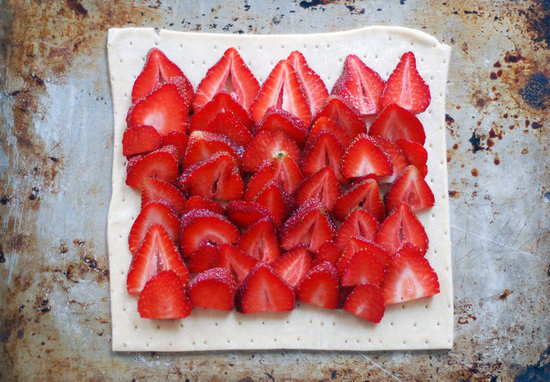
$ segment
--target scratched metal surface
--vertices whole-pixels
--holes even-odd
[[[550,189],[548,145],[550,94],[550,4],[547,0],[510,2],[485,0],[453,2],[387,1],[231,1],[189,2],[142,0],[115,3],[72,0],[51,2],[0,0],[0,380],[147,379],[234,380],[258,381],[299,379],[350,380],[540,380],[550,380],[550,248],[549,231]],[[455,305],[455,347],[449,351],[353,353],[289,351],[170,354],[147,353],[117,354],[111,353],[106,230],[112,151],[112,110],[106,60],[106,32],[109,27],[142,26],[225,33],[300,33],[343,30],[373,24],[401,25],[424,30],[454,48],[448,86],[447,127]]]

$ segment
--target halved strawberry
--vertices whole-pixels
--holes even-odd
[[[137,154],[142,154],[150,152],[159,148],[162,142],[162,137],[153,126],[141,125],[133,126],[126,129],[123,135],[122,143],[124,156],[131,156]]]
[[[141,194],[141,208],[142,208],[151,201],[162,201],[169,205],[177,214],[181,214],[185,212],[186,206],[186,201],[185,197],[177,187],[172,184],[166,182],[159,179],[151,178],[145,178],[142,183]]]
[[[278,130],[274,131],[268,130],[262,130],[256,135],[246,148],[242,158],[242,167],[244,171],[253,172],[257,171],[263,161],[272,159],[282,155],[287,155],[295,161],[300,161],[300,149],[294,140],[287,134],[283,131]]]
[[[382,137],[377,136],[373,136],[373,138],[376,143],[388,156],[392,164],[392,174],[380,178],[379,181],[381,183],[392,183],[401,173],[409,163],[405,155],[400,148],[400,147],[388,140]]]
[[[182,77],[186,79],[183,73],[179,67],[166,57],[166,55],[160,50],[156,48],[152,48],[148,53],[145,65],[138,77],[135,80],[132,91],[132,103],[133,103],[149,94],[160,85],[164,83],[172,77]],[[191,98],[193,90],[191,83],[187,81],[191,90]]]
[[[184,257],[188,257],[196,251],[202,243],[207,242],[218,245],[225,243],[236,243],[239,239],[240,234],[237,228],[222,215],[206,210],[193,210],[185,214],[181,219],[181,250]]]
[[[417,167],[423,177],[427,175],[428,170],[427,165],[428,154],[425,148],[421,144],[405,139],[399,139],[395,142],[401,149],[405,155],[409,163]]]
[[[349,134],[352,139],[359,134],[367,132],[365,123],[358,112],[348,104],[336,96],[330,96],[327,102],[316,116],[316,120],[323,116],[332,120],[345,130]]]
[[[162,137],[173,131],[177,131],[186,132],[188,123],[188,100],[182,97],[177,85],[172,83],[165,83],[150,93],[145,97],[135,102],[129,109],[126,121],[129,127],[141,125],[146,125],[153,126]]]
[[[343,274],[344,270],[346,269],[347,263],[357,252],[365,250],[369,252],[375,256],[384,266],[391,260],[392,255],[386,251],[386,249],[380,245],[370,240],[358,237],[352,237],[348,242],[346,248],[339,259],[337,263],[337,268],[340,274]]]
[[[237,246],[250,256],[259,260],[265,263],[271,263],[277,259],[280,255],[280,251],[279,242],[277,236],[270,219],[268,218],[263,218],[249,227],[241,236]]]
[[[417,117],[412,113],[396,104],[390,104],[384,108],[384,109],[373,122],[369,129],[369,135],[374,136],[381,136],[395,143],[399,139],[407,139],[422,145],[425,143],[426,136],[423,125]]]
[[[369,212],[374,217],[381,222],[385,216],[385,208],[377,181],[371,178],[368,178],[355,183],[339,196],[335,203],[333,211],[335,217],[339,220],[343,220],[353,208],[358,207],[363,208]]]
[[[206,199],[200,196],[192,196],[186,201],[184,213],[186,213],[194,209],[204,209],[209,210],[218,214],[225,214],[225,208],[218,202],[212,200]]]
[[[256,196],[253,201],[267,208],[271,214],[275,228],[279,227],[287,217],[295,203],[291,195],[286,192],[281,184],[277,180],[273,180],[268,183],[265,186]]]
[[[245,200],[253,200],[264,187],[268,183],[276,179],[283,187],[287,193],[292,194],[303,180],[303,174],[296,162],[288,154],[284,153],[268,161],[263,161],[254,175],[250,178],[244,196]]]
[[[149,229],[155,225],[161,225],[166,231],[175,245],[179,245],[180,239],[179,235],[180,227],[179,221],[174,211],[163,202],[153,201],[144,206],[135,220],[130,230],[128,240],[130,252],[134,254],[141,246]]]
[[[228,111],[220,113],[209,123],[191,131],[196,131],[200,130],[212,132],[227,137],[230,141],[239,146],[246,147],[253,140],[253,136],[249,129],[236,117],[234,113]]]
[[[170,145],[175,147],[177,151],[178,163],[182,165],[185,154],[186,149],[188,140],[188,135],[180,131],[173,131],[162,137],[162,146],[168,146]]]
[[[189,136],[189,140],[187,146],[183,163],[183,167],[187,168],[196,163],[210,158],[214,154],[221,151],[225,151],[228,153],[238,162],[240,159],[244,150],[241,146],[236,145],[225,136],[205,131],[195,130]]]
[[[330,240],[323,243],[315,254],[313,265],[317,265],[325,261],[327,261],[336,266],[337,262],[340,257],[340,253],[337,246],[333,240]]]
[[[230,115],[243,127],[248,131],[252,126],[253,122],[250,118],[249,113],[235,100],[227,93],[223,92],[218,94],[199,111],[194,113],[191,118],[189,125],[189,131],[191,132],[197,130],[205,130],[205,127],[209,125],[222,113],[226,117]],[[240,144],[242,143],[234,142]]]
[[[275,312],[292,311],[295,304],[294,290],[267,264],[259,262],[251,271],[238,289],[237,293],[236,302],[237,310],[242,313]]]
[[[371,284],[360,284],[354,288],[345,300],[343,309],[361,318],[374,323],[379,323],[383,318],[385,311],[384,299],[381,290],[378,286]]]
[[[360,58],[355,55],[351,54],[346,57],[342,74],[336,81],[330,94],[338,96],[345,100],[357,109],[361,115],[370,115],[377,114],[381,108],[380,98],[384,89],[384,82],[377,72],[368,67]]]
[[[428,246],[428,237],[421,223],[411,210],[411,209],[406,203],[400,203],[386,218],[382,223],[376,235],[376,242],[381,245],[391,254],[395,254],[401,246],[407,242],[411,243],[420,249],[422,253],[426,253]]]
[[[369,283],[380,286],[384,278],[384,266],[380,261],[375,254],[368,250],[359,250],[348,260],[341,277],[341,286],[355,286],[360,284]]]
[[[386,276],[382,286],[382,291],[384,298],[384,303],[388,305],[391,304],[400,303],[417,299],[431,296],[440,292],[438,277],[426,258],[420,253],[404,252],[400,252],[390,261],[386,269]]]
[[[332,169],[338,181],[345,182],[345,180],[340,169],[340,163],[344,155],[344,148],[333,134],[328,131],[322,131],[315,137],[314,141],[307,151],[304,154],[301,163],[302,170],[305,176],[309,176],[314,174],[326,167],[328,167]]]
[[[174,184],[178,176],[178,168],[177,151],[174,146],[166,146],[140,157],[134,157],[137,159],[128,161],[126,183],[129,187],[140,188],[146,178],[156,178]]]
[[[280,243],[282,248],[286,250],[291,250],[301,245],[305,245],[312,252],[316,252],[324,242],[333,239],[336,231],[336,229],[325,207],[316,199],[310,199],[299,207],[294,213],[284,224],[280,231]]]
[[[136,294],[140,292],[148,280],[160,272],[171,269],[175,272],[184,286],[186,286],[189,279],[189,272],[177,248],[164,228],[160,225],[153,225],[149,229],[141,246],[133,258],[130,267],[127,278],[127,289],[129,294]]]
[[[282,255],[271,264],[273,268],[290,286],[295,287],[302,278],[312,267],[312,253],[304,246],[300,246]]]
[[[193,273],[199,273],[207,270],[214,267],[216,265],[219,252],[217,245],[209,242],[202,242],[199,247],[190,257],[188,261],[189,271]]]
[[[396,67],[390,75],[387,81],[381,98],[382,106],[384,107],[393,103],[397,104],[415,114],[422,112],[427,109],[431,100],[430,89],[418,71],[416,65],[416,59],[414,53],[409,51],[402,55],[399,62]]]
[[[384,199],[387,211],[391,211],[401,202],[408,204],[413,212],[429,208],[435,204],[435,198],[430,188],[417,168],[412,165],[408,165],[401,173],[386,193]]]
[[[159,273],[148,281],[141,292],[138,299],[137,309],[141,318],[160,319],[180,319],[189,316],[192,310],[192,306],[184,287],[180,280],[174,271],[170,270],[166,270]]]
[[[275,220],[270,210],[266,207],[258,203],[250,201],[235,200],[230,202],[226,207],[226,214],[230,221],[242,228],[246,228],[263,218],[267,218],[271,220]]]
[[[339,281],[338,274],[334,266],[330,262],[326,261],[311,269],[300,281],[296,288],[297,299],[303,302],[329,309],[337,309],[339,298]]]
[[[312,115],[315,116],[320,110],[325,103],[329,95],[323,80],[319,76],[308,64],[301,52],[297,51],[292,51],[288,57],[287,60],[294,69],[300,82]]]
[[[259,261],[245,253],[245,252],[233,245],[226,243],[220,245],[218,259],[216,265],[218,267],[224,267],[229,270],[234,274],[238,284],[241,284],[253,268]]]
[[[226,92],[245,109],[249,110],[259,89],[259,83],[250,70],[236,49],[232,47],[225,51],[221,59],[207,71],[205,76],[197,87],[195,97],[193,101],[193,108],[196,113],[200,110],[217,94],[221,92]]]
[[[298,117],[308,126],[311,121],[311,113],[300,83],[293,67],[285,60],[281,60],[273,69],[261,87],[250,109],[252,119],[256,122],[260,121],[269,107],[275,106],[288,112]]]
[[[316,140],[317,136],[321,133],[325,131],[330,132],[338,141],[343,147],[347,147],[351,143],[352,139],[350,134],[339,125],[328,117],[322,116],[317,119],[313,124],[309,132],[305,146],[306,151],[310,149],[310,148]]]
[[[370,175],[374,175],[380,177],[392,174],[392,166],[390,158],[384,152],[376,143],[373,139],[366,134],[359,134],[354,140],[347,149],[341,163],[342,173],[347,179],[365,177]]]
[[[282,109],[273,106],[268,108],[261,120],[256,124],[256,133],[263,130],[275,131],[279,130],[283,131],[293,138],[299,147],[303,147],[308,133],[309,126],[299,118]]]
[[[186,169],[178,179],[178,183],[181,189],[189,192],[193,195],[201,196],[208,199],[225,200],[225,201],[241,199],[244,191],[244,185],[240,174],[238,165],[234,158],[228,153],[224,151],[215,154],[208,159],[197,163]]]
[[[379,225],[378,221],[367,211],[361,208],[357,208],[351,211],[340,227],[335,242],[340,252],[344,251],[349,241],[352,237],[358,237],[374,241],[376,237],[376,233],[378,229]]]
[[[305,179],[298,188],[295,193],[296,203],[301,204],[312,198],[316,198],[330,211],[331,211],[340,193],[340,186],[332,168],[328,167],[324,167],[323,169]]]
[[[217,267],[206,270],[195,277],[189,284],[189,296],[194,307],[207,308],[230,311],[233,309],[234,301],[234,297],[236,289],[236,282],[234,277],[228,269],[221,267]]]

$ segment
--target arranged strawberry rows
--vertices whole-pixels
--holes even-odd
[[[430,90],[416,69],[414,53],[405,52],[386,81],[355,55],[349,55],[331,93],[298,50],[278,62],[261,86],[235,48],[229,48],[194,90],[184,73],[157,48],[150,51],[144,67],[134,84],[123,140],[123,154],[128,158],[126,184],[141,191],[141,210],[129,232],[128,245],[133,256],[127,279],[127,293],[138,295],[138,310],[142,318],[175,319],[187,317],[195,307],[238,311],[244,313],[291,311],[298,301],[331,309],[342,309],[371,322],[380,322],[387,305],[428,297],[440,292],[438,278],[425,256],[429,239],[415,212],[433,207],[435,198],[424,178],[427,173],[424,127],[415,114],[424,112],[430,103]]]

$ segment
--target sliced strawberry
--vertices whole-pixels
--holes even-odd
[[[376,242],[381,245],[391,254],[395,254],[401,246],[407,242],[411,243],[420,249],[423,254],[428,250],[428,237],[421,223],[411,210],[411,209],[406,203],[400,203],[386,218],[382,223],[376,235]]]
[[[352,236],[374,241],[376,237],[376,233],[378,229],[379,225],[378,221],[367,211],[365,209],[357,208],[350,213],[340,227],[335,242],[338,248],[341,252],[343,252]]]
[[[177,275],[184,286],[186,286],[189,279],[189,272],[177,248],[164,228],[160,225],[154,225],[148,230],[142,245],[132,259],[127,278],[127,289],[129,294],[136,294],[140,292],[150,278],[165,270],[173,270]]]
[[[142,183],[141,194],[141,208],[142,208],[151,201],[162,201],[169,205],[177,214],[181,214],[185,212],[186,206],[186,200],[184,196],[176,186],[161,180],[153,178],[145,178]]]
[[[330,132],[338,141],[343,147],[347,147],[351,143],[352,139],[350,134],[339,125],[328,117],[322,116],[317,119],[313,124],[309,132],[305,146],[306,150],[309,150],[311,146],[315,143],[317,136],[321,133],[325,131]]]
[[[228,48],[218,62],[208,70],[205,76],[197,88],[193,104],[194,111],[197,112],[203,108],[215,95],[221,92],[226,92],[245,109],[249,110],[259,89],[259,83],[235,48]]]
[[[244,195],[245,200],[253,200],[264,187],[268,183],[274,180],[279,182],[287,193],[292,194],[303,180],[303,174],[296,162],[287,154],[282,154],[270,160],[262,162],[257,171],[249,180],[246,191]]]
[[[256,133],[263,130],[275,131],[280,130],[288,134],[296,143],[299,147],[303,147],[308,133],[309,126],[299,118],[282,109],[273,106],[268,108],[261,120],[257,124],[256,129]]]
[[[185,214],[181,219],[181,249],[184,257],[189,257],[198,249],[201,243],[208,242],[212,244],[220,245],[224,243],[236,243],[239,239],[240,234],[237,228],[222,215],[214,213],[208,210],[193,210]]]
[[[334,266],[330,262],[326,261],[311,269],[302,279],[299,283],[296,288],[297,299],[303,302],[329,309],[337,309],[339,298],[339,281],[338,274]]]
[[[185,205],[185,209],[184,214],[194,209],[204,209],[209,210],[218,214],[225,214],[225,208],[218,202],[212,200],[206,199],[200,196],[191,196],[187,201]]]
[[[197,275],[189,284],[189,296],[194,307],[207,308],[230,311],[233,309],[234,301],[234,297],[236,289],[236,282],[234,277],[228,269],[221,267],[209,269]]]
[[[354,140],[347,149],[341,163],[342,171],[343,176],[349,179],[354,178],[365,177],[370,175],[374,175],[380,177],[392,174],[392,165],[389,157],[376,143],[373,139],[366,134],[359,134]]]
[[[301,164],[302,171],[306,177],[314,174],[326,167],[328,167],[332,169],[338,181],[344,182],[345,180],[340,169],[340,162],[344,155],[344,148],[333,134],[327,131],[322,131],[316,136],[314,141],[307,151],[304,153]]]
[[[135,220],[131,228],[128,239],[130,252],[134,254],[141,246],[146,236],[148,230],[155,225],[161,225],[166,231],[175,245],[179,245],[180,239],[179,237],[180,225],[179,221],[175,213],[172,209],[162,202],[153,201],[144,206]]]
[[[175,183],[178,175],[178,168],[177,151],[174,146],[166,146],[140,157],[137,157],[135,161],[128,161],[126,183],[130,187],[138,188],[142,187],[143,181],[147,178],[154,178],[162,180],[168,183]]]
[[[384,303],[388,305],[391,304],[400,303],[417,299],[431,296],[440,292],[438,277],[426,258],[420,253],[404,252],[400,252],[391,260],[386,269],[386,276],[382,286],[382,291],[384,298]]]
[[[295,304],[294,290],[268,265],[260,262],[254,267],[238,289],[236,298],[237,306],[237,310],[243,313],[274,312],[292,311]]]
[[[330,94],[338,96],[345,100],[357,109],[361,115],[370,115],[377,114],[381,108],[380,98],[384,89],[384,82],[377,72],[368,67],[360,58],[351,54],[346,57],[342,74],[336,81]]]
[[[385,216],[385,208],[377,181],[371,178],[367,178],[354,184],[339,196],[334,206],[333,212],[335,217],[339,220],[343,220],[353,208],[358,207],[363,208],[369,212],[374,217],[381,222]]]
[[[384,278],[384,265],[378,260],[377,256],[368,250],[361,250],[357,252],[348,260],[341,277],[341,286],[355,286],[360,284],[369,283],[380,286]]]
[[[382,111],[369,128],[369,135],[374,136],[381,136],[395,143],[399,139],[407,139],[422,145],[425,143],[426,136],[423,125],[417,117],[412,113],[396,104],[390,104]]]
[[[317,265],[325,261],[327,261],[336,266],[337,263],[340,256],[340,252],[339,252],[338,248],[333,240],[330,240],[323,243],[315,254],[313,265]]]
[[[256,202],[237,200],[229,203],[226,207],[226,213],[230,221],[242,228],[247,228],[261,219],[266,218],[274,221],[274,217],[269,209]]]
[[[285,60],[281,60],[273,69],[261,87],[250,109],[252,118],[256,122],[260,121],[269,107],[275,106],[288,112],[298,117],[308,126],[311,121],[311,113],[300,83],[293,67]]]
[[[236,145],[225,136],[210,132],[197,130],[190,134],[182,167],[187,168],[196,163],[210,158],[214,154],[221,151],[225,151],[228,153],[238,162],[240,159],[244,150],[241,146]]]
[[[280,239],[281,247],[286,250],[291,250],[299,246],[304,245],[312,252],[316,252],[324,242],[333,239],[336,231],[336,229],[325,207],[317,199],[311,199],[300,206],[288,220],[284,224],[280,231]]]
[[[308,64],[304,56],[298,51],[292,51],[288,57],[287,60],[294,69],[300,82],[312,115],[315,116],[326,102],[329,95],[326,86],[320,77]]]
[[[359,134],[367,132],[365,123],[358,112],[348,104],[335,96],[330,96],[327,102],[316,116],[316,120],[323,116],[332,120],[347,132],[352,139]]]
[[[377,136],[371,138],[373,138],[376,143],[388,156],[392,164],[392,174],[380,178],[379,181],[381,183],[392,183],[406,167],[409,164],[407,158],[399,146],[384,138]]]
[[[428,155],[426,149],[419,143],[404,139],[399,139],[395,142],[401,149],[405,155],[409,163],[417,167],[423,177],[427,175],[428,170],[427,167],[427,163]]]
[[[205,130],[205,127],[209,125],[221,114],[224,114],[227,118],[230,114],[243,127],[247,130],[251,128],[253,123],[247,111],[235,100],[227,93],[221,92],[223,93],[219,93],[198,112],[195,109],[195,113],[192,116],[189,126],[189,131],[201,130]],[[240,144],[242,143],[234,142]]]
[[[148,53],[144,68],[136,79],[133,86],[132,93],[132,103],[133,103],[149,94],[160,85],[164,83],[169,79],[173,77],[181,77],[185,78],[184,74],[179,67],[166,57],[163,52],[156,48],[152,48]],[[191,97],[193,89],[189,81],[187,81],[191,90]]]
[[[290,286],[295,287],[302,278],[312,267],[312,253],[308,251],[305,245],[294,249],[282,255],[271,264],[273,268]]]
[[[277,236],[270,219],[268,218],[263,218],[251,225],[241,236],[237,246],[250,256],[259,260],[265,263],[271,263],[277,259],[280,255],[280,251],[279,242]]]
[[[385,195],[384,199],[387,211],[391,211],[400,203],[404,203],[408,204],[413,212],[429,208],[435,204],[435,198],[430,188],[417,168],[412,165],[408,165],[401,173],[392,185]]]
[[[401,57],[399,62],[396,67],[390,75],[386,83],[381,100],[383,107],[395,103],[415,114],[425,111],[429,105],[431,100],[430,89],[418,71],[416,65],[416,59],[414,53],[410,52],[406,52]]]
[[[269,210],[273,219],[273,223],[276,229],[281,225],[288,215],[294,205],[294,200],[284,189],[282,185],[276,180],[272,180],[262,189],[252,201],[261,205]]]
[[[235,115],[234,113],[227,111],[228,112],[219,113],[209,124],[202,126],[201,130],[223,135],[236,145],[246,147],[252,141],[253,137],[252,133],[248,129]],[[192,131],[197,131],[200,129],[196,129]]]
[[[240,285],[245,279],[252,269],[258,262],[258,260],[250,256],[240,249],[228,243],[220,244],[218,259],[216,265],[218,267],[224,267],[229,270],[234,274],[238,284]]]
[[[184,287],[180,280],[174,271],[170,270],[166,270],[159,273],[148,281],[145,285],[139,296],[137,309],[141,318],[160,319],[179,319],[184,318],[190,315],[192,308],[191,302],[187,295]]]
[[[180,131],[173,131],[162,137],[162,146],[166,146],[173,145],[177,150],[178,163],[182,166],[188,141],[188,135]]]
[[[123,156],[131,156],[137,154],[143,154],[148,153],[159,148],[162,142],[162,137],[153,126],[141,125],[133,126],[125,130],[122,141],[123,151]]]
[[[324,167],[323,169],[305,179],[298,188],[295,193],[296,203],[301,204],[312,198],[316,198],[330,211],[331,211],[340,193],[340,186],[332,168],[328,167]]]
[[[243,155],[242,162],[242,167],[244,171],[253,172],[257,171],[263,161],[278,157],[283,155],[291,158],[296,161],[300,161],[300,150],[294,139],[284,132],[279,130],[275,131],[263,130],[256,135],[247,147]]]
[[[186,132],[188,123],[188,100],[182,97],[176,84],[170,83],[165,83],[143,98],[135,102],[128,111],[127,120],[128,127],[143,125],[153,126],[162,137],[173,131],[177,131]]]
[[[209,269],[214,267],[216,265],[219,252],[217,245],[213,244],[209,242],[204,242],[199,245],[199,247],[190,257],[188,263],[190,272],[197,273],[203,272]]]
[[[374,323],[379,323],[383,318],[385,311],[384,299],[381,290],[378,286],[371,284],[360,284],[354,288],[352,292],[346,298],[343,309],[361,318]]]
[[[375,256],[379,260],[381,264],[385,266],[391,259],[391,255],[387,252],[385,248],[378,244],[372,241],[363,238],[357,237],[352,237],[348,242],[346,248],[339,259],[337,263],[337,268],[340,274],[343,274],[344,270],[346,269],[347,263],[357,252],[365,250],[369,252]]]
[[[238,165],[234,158],[228,153],[223,151],[215,154],[208,159],[197,163],[186,169],[178,179],[178,183],[181,189],[189,192],[193,195],[201,196],[208,199],[225,200],[225,201],[241,199],[244,191],[244,185],[240,175]]]

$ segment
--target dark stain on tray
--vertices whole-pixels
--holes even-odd
[[[486,147],[481,146],[481,138],[477,133],[476,128],[472,133],[472,135],[469,140],[472,146],[472,151],[475,155],[478,151],[486,150]]]
[[[499,299],[502,300],[506,300],[509,295],[513,293],[514,292],[508,289],[506,289],[499,295]]]
[[[535,364],[531,365],[527,365],[524,369],[522,373],[518,374],[515,379],[516,382],[549,381],[550,379],[550,347],[548,347],[540,356],[539,360]]]
[[[536,108],[544,109],[548,106],[545,105],[550,101],[550,87],[548,78],[542,73],[539,72],[532,75],[529,79],[527,83],[524,88],[520,89],[520,94],[524,101],[530,106]]]

